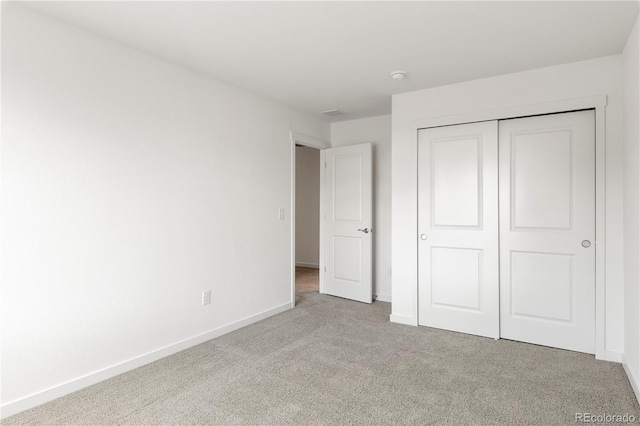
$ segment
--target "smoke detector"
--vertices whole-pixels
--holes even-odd
[[[390,74],[392,79],[397,80],[403,80],[406,78],[407,74],[406,72],[402,71],[395,71]]]

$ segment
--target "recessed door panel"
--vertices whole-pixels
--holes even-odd
[[[433,226],[448,227],[480,227],[482,182],[481,169],[482,142],[480,135],[469,138],[447,138],[432,141],[431,146],[432,193]]]
[[[514,230],[535,229],[558,230],[570,230],[572,222],[573,160],[573,133],[571,129],[560,129],[551,131],[533,131],[516,132],[511,135],[511,182],[512,222]]]
[[[555,347],[590,353],[595,353],[595,132],[593,110],[503,121],[499,124],[500,173],[500,260],[501,337]]]
[[[336,155],[333,160],[335,178],[333,182],[333,189],[335,200],[333,214],[335,221],[350,221],[357,222],[361,221],[362,215],[361,194],[363,182],[362,181],[362,162],[363,158],[361,153]]]
[[[482,251],[473,249],[459,249],[432,247],[431,256],[432,272],[431,276],[432,288],[432,305],[444,308],[461,309],[480,311],[481,307],[482,277]]]
[[[497,338],[499,334],[498,279],[498,212],[497,121],[487,122],[420,130],[418,140],[418,221],[419,233],[417,237],[419,261],[419,324],[444,329]]]
[[[360,238],[346,237],[340,237],[336,236],[333,240],[333,278],[337,280],[348,281],[356,283],[360,283],[362,278],[362,267],[361,263],[362,253],[362,244]]]
[[[568,322],[572,322],[572,306],[574,281],[573,266],[573,256],[565,254],[539,253],[511,251],[511,275],[510,279],[511,305],[510,316],[515,317],[526,317],[539,320]]]

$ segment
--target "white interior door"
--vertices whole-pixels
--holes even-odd
[[[444,329],[497,338],[499,333],[498,200],[498,161],[497,122],[493,121],[419,130],[418,141],[418,204],[419,324]]]
[[[499,125],[500,149],[500,223],[501,337],[555,347],[590,353],[595,352],[595,135],[593,110],[501,121]]]
[[[332,295],[367,303],[372,303],[372,145],[368,143],[324,150],[325,165],[324,182],[324,196],[325,210],[324,215],[325,275],[325,293]]]

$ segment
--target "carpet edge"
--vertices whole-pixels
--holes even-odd
[[[118,363],[26,396],[0,405],[0,419],[4,419],[69,394],[145,365],[231,332],[286,311],[294,307],[291,301],[266,310],[239,320],[190,337]]]

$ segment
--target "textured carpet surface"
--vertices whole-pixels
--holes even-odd
[[[274,425],[293,424],[357,425],[496,424],[514,425],[521,424],[542,425],[575,424],[575,413],[614,414],[628,413],[640,418],[639,407],[621,365],[597,360],[589,355],[504,340],[489,339],[422,327],[412,327],[389,323],[390,304],[379,302],[368,305],[314,293],[301,293],[296,308],[7,419],[2,424],[137,424],[208,424],[225,425],[248,424]]]
[[[296,293],[319,292],[319,270],[317,269],[302,267],[296,267]]]

